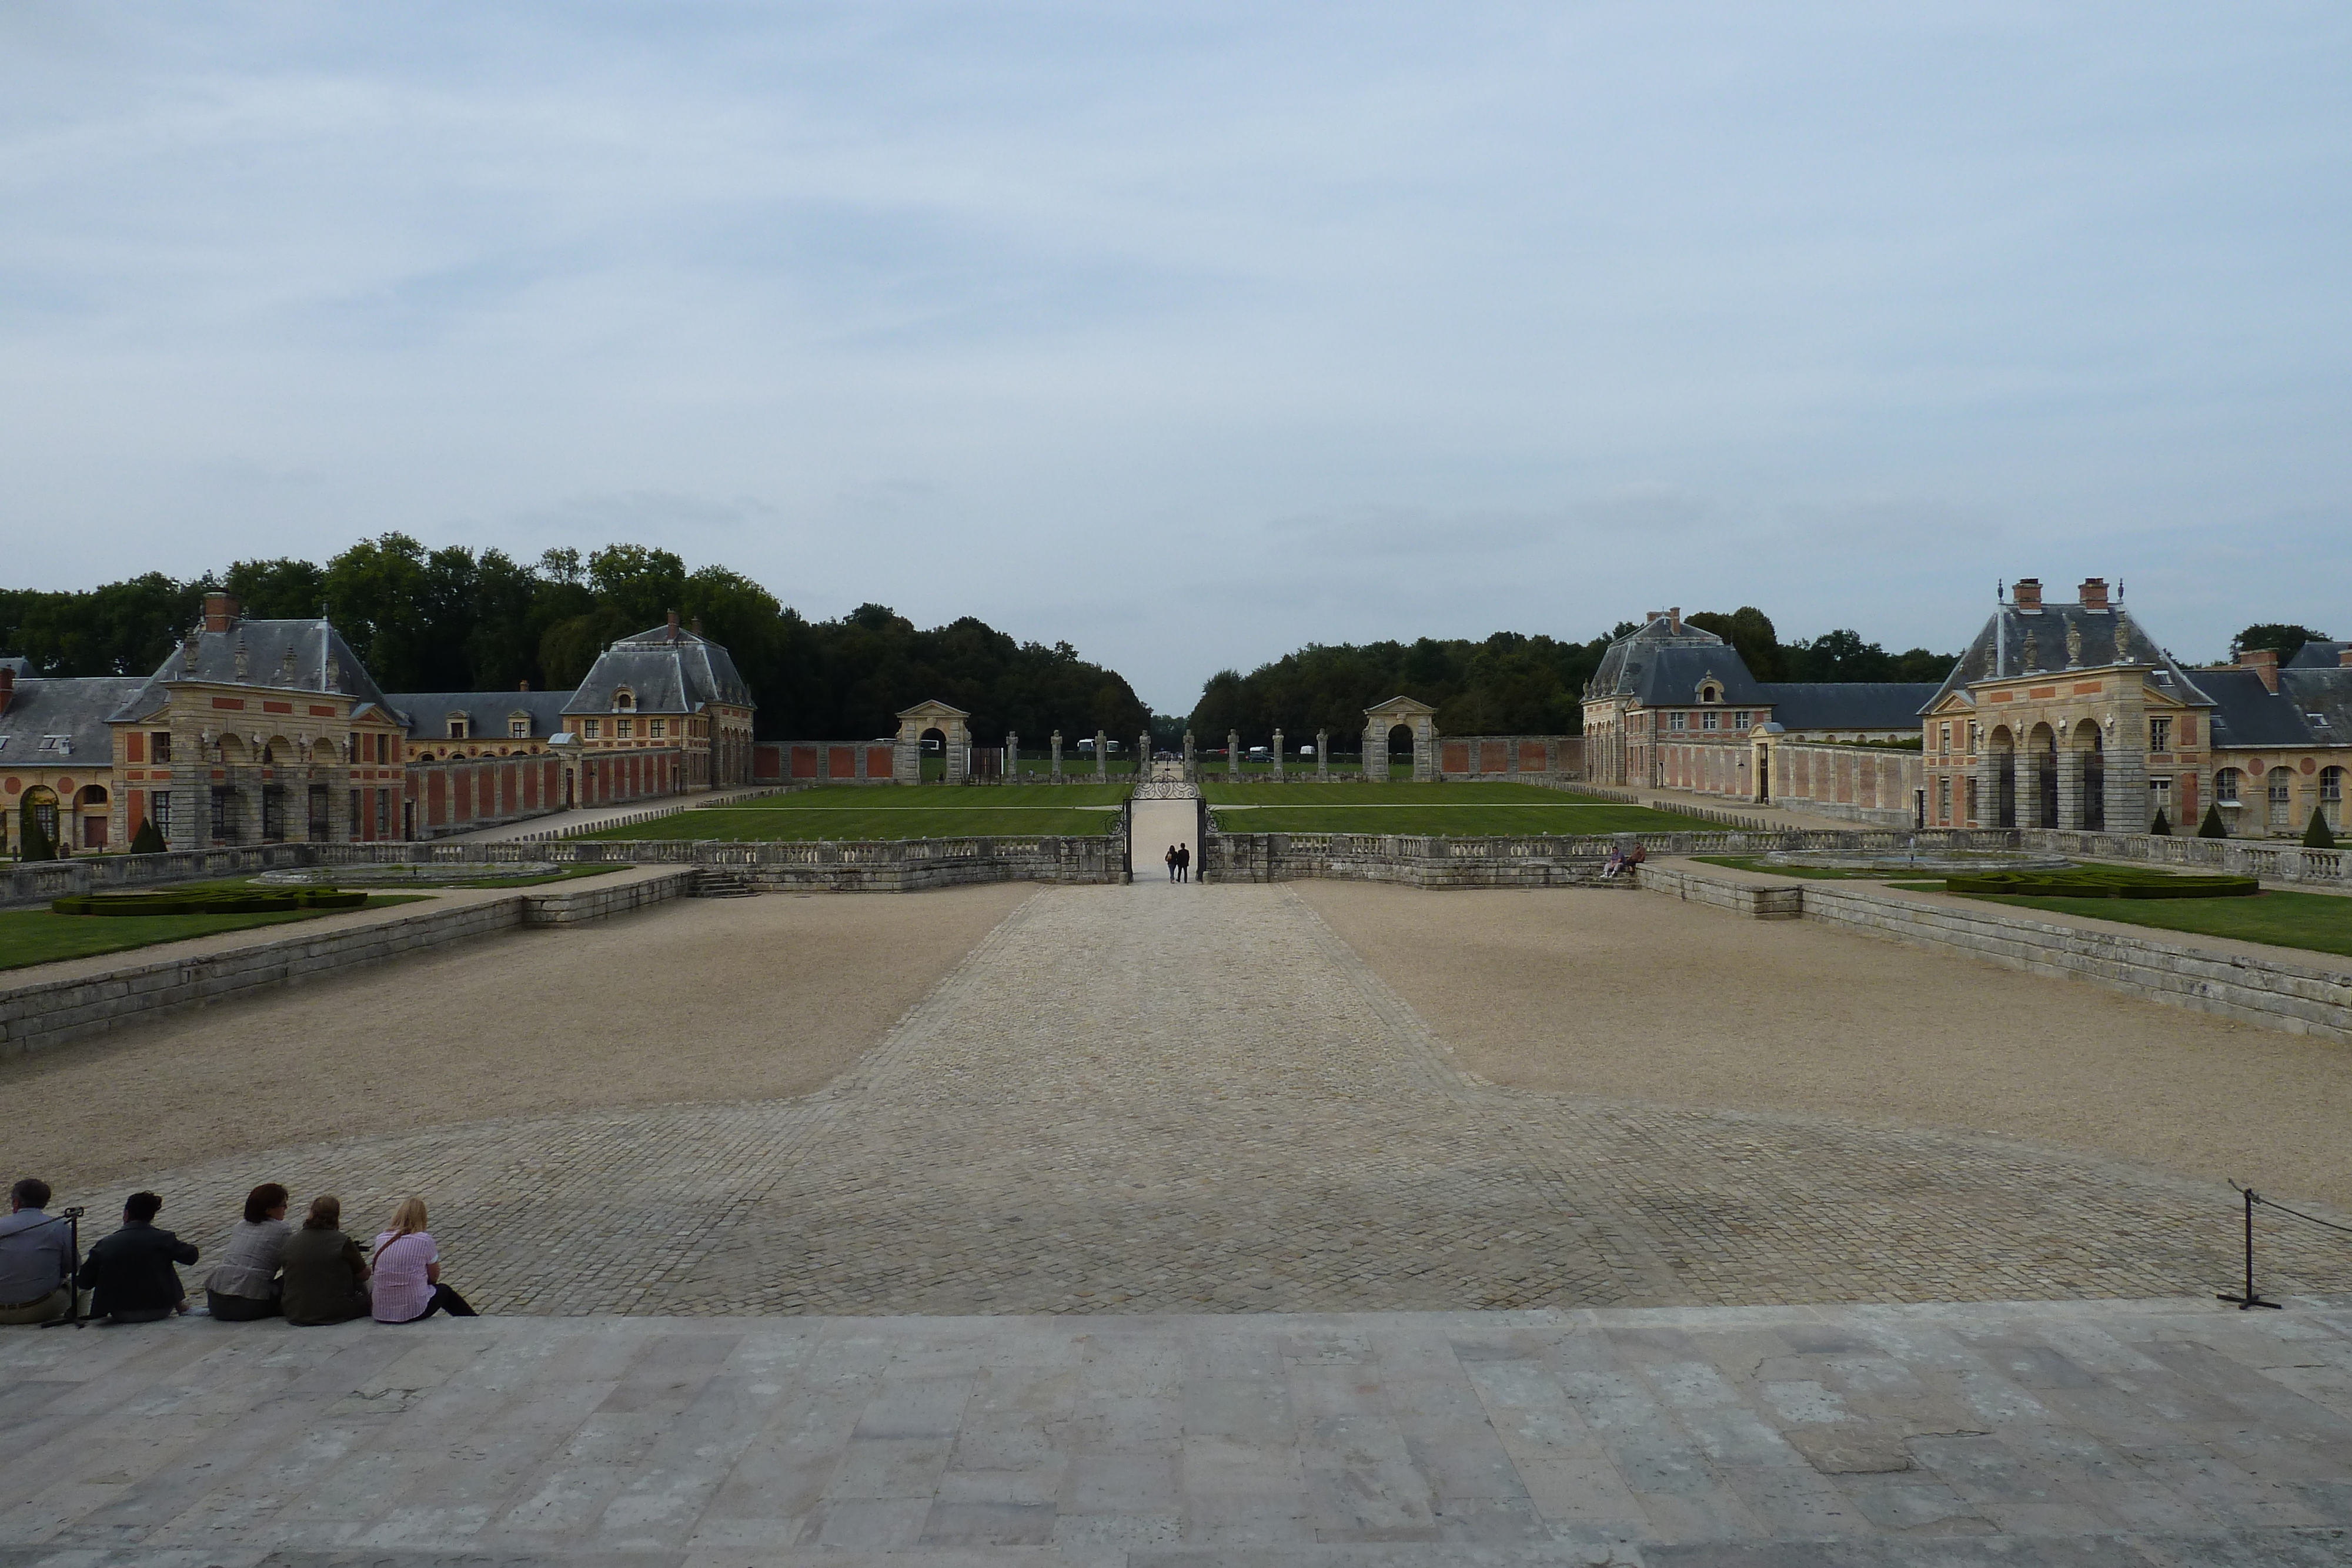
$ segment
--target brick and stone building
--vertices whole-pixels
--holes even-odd
[[[697,626],[683,630],[674,611],[665,625],[616,641],[599,658],[561,709],[566,728],[575,736],[583,755],[674,748],[682,753],[681,788],[691,790],[738,786],[751,782],[754,699],[725,648],[706,639]]]
[[[1929,823],[2145,831],[2160,810],[2174,831],[2192,831],[2210,806],[2217,806],[2233,837],[2292,836],[2304,831],[2315,809],[2339,827],[2346,768],[2352,766],[2352,643],[2308,643],[2283,667],[2274,650],[2246,650],[2230,666],[2184,667],[2141,627],[2100,578],[2085,580],[2074,603],[2045,602],[2038,579],[2017,581],[1922,714]]]

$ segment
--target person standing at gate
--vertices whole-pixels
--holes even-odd
[[[1178,880],[1179,850],[1177,846],[1171,843],[1164,857],[1169,879],[1172,883]]]
[[[1176,880],[1180,883],[1189,882],[1189,871],[1192,860],[1192,853],[1189,844],[1177,846],[1174,852],[1176,858]]]

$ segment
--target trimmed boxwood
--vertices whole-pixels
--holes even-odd
[[[2049,897],[2171,899],[2254,895],[2260,889],[2255,877],[2211,874],[2172,875],[2131,868],[2092,865],[2060,871],[1997,872],[1949,877],[1945,885],[1952,893]]]
[[[366,905],[367,893],[322,888],[257,889],[206,889],[69,895],[54,900],[49,907],[54,914],[86,915],[162,915],[314,912],[356,909]]]

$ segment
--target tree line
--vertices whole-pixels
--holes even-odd
[[[1214,747],[1237,729],[1246,744],[1265,744],[1278,727],[1291,744],[1328,728],[1339,747],[1353,751],[1362,732],[1364,708],[1402,694],[1435,706],[1441,732],[1454,734],[1580,734],[1583,695],[1611,642],[1639,628],[1628,621],[1585,643],[1500,631],[1477,643],[1465,639],[1307,645],[1244,674],[1228,669],[1211,677],[1189,721],[1201,745]],[[1916,648],[1895,654],[1848,629],[1782,643],[1769,617],[1748,605],[1729,613],[1700,612],[1685,620],[1731,643],[1758,680],[1786,682],[1942,681],[1959,657]]]
[[[26,658],[37,674],[145,674],[158,667],[201,613],[205,593],[226,589],[256,618],[329,617],[386,692],[572,689],[612,641],[660,625],[672,608],[727,649],[758,700],[757,732],[761,738],[848,739],[895,734],[898,711],[932,696],[971,712],[976,740],[995,744],[1008,727],[1040,743],[1050,734],[1135,736],[1147,721],[1146,710],[1122,675],[1081,658],[1068,643],[1022,643],[971,616],[924,631],[886,606],[867,604],[836,620],[809,621],[745,575],[716,564],[689,570],[674,552],[624,543],[591,551],[551,549],[527,565],[495,549],[427,548],[394,532],[354,544],[323,564],[291,559],[237,561],[223,572],[184,580],[155,572],[78,591],[0,590],[0,650]]]

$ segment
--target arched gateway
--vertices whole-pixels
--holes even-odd
[[[961,784],[968,776],[971,742],[968,722],[971,714],[933,699],[901,711],[893,768],[893,782],[901,785],[920,785],[922,745],[926,733],[936,732],[942,737],[946,783]]]
[[[1366,719],[1362,751],[1364,778],[1370,782],[1386,782],[1389,778],[1388,758],[1391,737],[1395,729],[1402,727],[1411,733],[1412,747],[1412,779],[1417,782],[1434,781],[1438,777],[1437,731],[1434,721],[1435,707],[1407,696],[1401,695],[1365,710]]]

